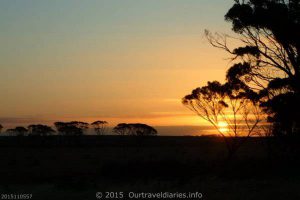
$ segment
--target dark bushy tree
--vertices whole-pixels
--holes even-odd
[[[28,135],[31,136],[47,136],[51,135],[56,132],[49,126],[40,124],[36,124],[36,125],[33,124],[28,126]]]
[[[104,135],[105,132],[107,127],[108,122],[106,121],[96,121],[91,124],[93,127],[97,135]]]
[[[114,126],[113,132],[119,135],[123,135],[138,136],[156,136],[157,134],[157,130],[152,127],[148,125],[144,124],[137,123],[133,124],[119,123],[115,128]]]
[[[69,124],[77,127],[83,130],[84,131],[85,131],[89,128],[89,124],[85,122],[77,121],[72,121],[70,122],[69,123]]]
[[[119,124],[115,127],[113,128],[113,132],[119,135],[125,136],[123,135],[129,135],[130,129],[128,124],[124,123],[121,123]]]
[[[0,134],[2,131],[3,127],[0,123]]]
[[[60,135],[69,136],[79,136],[84,134],[84,130],[85,132],[88,128],[88,123],[77,121],[73,121],[71,122],[55,122],[54,124],[57,130]]]
[[[7,129],[7,131],[6,131],[9,135],[14,136],[25,136],[28,130],[24,127],[20,126],[17,127],[12,129]]]
[[[286,135],[299,133],[300,123],[300,106],[299,104],[300,94],[300,1],[299,0],[235,0],[235,3],[225,16],[226,21],[231,22],[233,31],[239,36],[235,38],[219,34],[214,35],[206,30],[206,35],[213,46],[223,49],[233,55],[232,59],[236,63],[227,71],[227,82],[236,83],[242,82],[258,92],[259,90],[263,101],[262,106],[269,115],[269,121],[275,125],[277,134],[282,135]],[[228,42],[231,39],[237,39],[241,46],[234,48],[229,47]]]

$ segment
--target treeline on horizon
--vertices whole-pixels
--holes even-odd
[[[9,136],[50,136],[56,134],[62,136],[80,136],[85,135],[88,129],[92,128],[97,135],[105,135],[108,127],[107,128],[108,122],[106,121],[99,121],[94,122],[90,124],[86,122],[77,121],[65,122],[54,122],[55,130],[51,126],[40,124],[32,124],[27,126],[27,128],[23,126],[19,126],[10,129],[6,129],[5,133]],[[129,136],[156,136],[158,133],[156,129],[146,124],[138,123],[121,123],[113,128],[113,133],[122,136],[128,135]],[[0,123],[0,133],[2,133],[3,127]]]

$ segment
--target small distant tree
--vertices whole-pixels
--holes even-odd
[[[117,134],[118,135],[124,136],[125,135],[129,135],[130,128],[128,124],[124,123],[121,123],[119,124],[115,127],[113,128],[113,132]]]
[[[73,121],[69,122],[69,124],[81,129],[84,131],[85,131],[89,128],[89,124],[85,122],[77,121]]]
[[[242,84],[236,84],[232,85],[228,83],[224,84],[223,85],[216,81],[212,82],[208,82],[206,86],[198,88],[192,91],[193,92],[183,98],[182,103],[199,116],[210,123],[224,139],[227,146],[229,158],[239,149],[239,148],[246,139],[256,134],[258,135],[260,130],[259,125],[264,119],[264,115],[259,106],[259,98],[258,94],[252,91],[246,86]],[[225,127],[220,127],[221,123],[225,124]]]
[[[79,136],[84,134],[84,130],[85,132],[88,128],[88,123],[77,121],[73,121],[71,122],[55,122],[54,124],[57,130],[60,135],[69,136]]]
[[[64,126],[59,129],[59,133],[61,133],[61,135],[68,136],[79,136],[83,135],[83,130],[75,126]]]
[[[50,127],[50,126],[38,124],[36,125],[32,124],[34,125],[29,125],[28,128],[28,135],[31,136],[47,136],[51,135],[56,132]]]
[[[108,122],[106,121],[96,121],[91,124],[92,125],[94,129],[98,136],[99,135],[104,135],[105,132],[107,127]]]
[[[134,133],[135,131],[134,135],[141,136],[156,136],[157,134],[157,130],[150,126],[145,124],[141,124],[137,123],[139,124],[133,124],[134,128]]]
[[[0,123],[0,134],[2,131],[3,127]]]
[[[7,129],[6,133],[7,132],[10,136],[24,136],[27,132],[28,131],[25,127],[19,126],[13,129]]]
[[[150,126],[145,124],[135,123],[136,124],[132,124],[120,123],[122,124],[118,124],[115,128],[114,126],[113,132],[119,135],[123,135],[140,136],[156,136],[157,134],[157,130]]]

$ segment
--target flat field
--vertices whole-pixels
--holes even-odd
[[[149,137],[145,138],[133,137],[102,136],[62,137],[57,136],[49,137],[0,137],[0,194],[33,194],[32,199],[85,199],[96,199],[95,192],[124,192],[126,197],[127,192],[201,192],[204,199],[228,199],[232,200],[269,199],[300,199],[300,179],[299,142],[294,140],[291,144],[287,145],[271,139],[261,138],[251,138],[242,146],[234,157],[228,160],[226,147],[222,138],[216,137]]]

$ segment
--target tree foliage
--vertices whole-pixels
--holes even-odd
[[[11,136],[25,136],[25,134],[26,134],[28,130],[24,127],[20,126],[18,126],[12,129],[7,129],[6,132]]]
[[[137,123],[133,124],[121,123],[114,127],[113,132],[119,135],[123,135],[138,136],[153,136],[157,135],[157,130],[152,127],[148,125],[144,124]]]
[[[33,124],[28,126],[28,135],[31,136],[47,136],[51,135],[56,132],[49,126],[40,124]]]
[[[98,120],[100,121],[96,121],[91,124],[95,131],[97,135],[104,135],[107,127],[108,122],[106,121],[102,121]]]
[[[300,93],[300,7],[299,0],[236,0],[235,3],[225,16],[225,20],[232,24],[232,29],[237,35],[237,37],[231,37],[227,35],[215,34],[206,31],[207,38],[214,47],[220,48],[230,53],[234,62],[233,66],[228,70],[226,78],[229,83],[244,83],[252,89],[260,92],[261,100],[263,100],[262,105],[269,115],[269,121],[280,126],[283,134],[294,134],[296,130],[299,130],[300,124],[299,116],[300,110],[300,105],[294,100],[299,99]],[[239,47],[230,47],[228,40],[238,40]]]
[[[194,89],[191,94],[187,95],[182,99],[182,103],[199,116],[213,125],[213,126],[224,139],[226,143],[228,150],[230,156],[237,151],[244,140],[235,139],[241,137],[247,138],[251,136],[260,134],[260,123],[264,121],[264,115],[259,106],[259,95],[250,89],[245,85],[232,84],[228,83],[224,84],[214,81],[215,82],[210,82],[205,86]],[[225,123],[226,125],[225,131],[220,127],[220,123]]]
[[[54,124],[57,130],[60,135],[69,136],[79,136],[84,134],[84,130],[85,132],[88,128],[89,124],[84,122],[76,121],[73,121],[69,122],[55,122]]]

